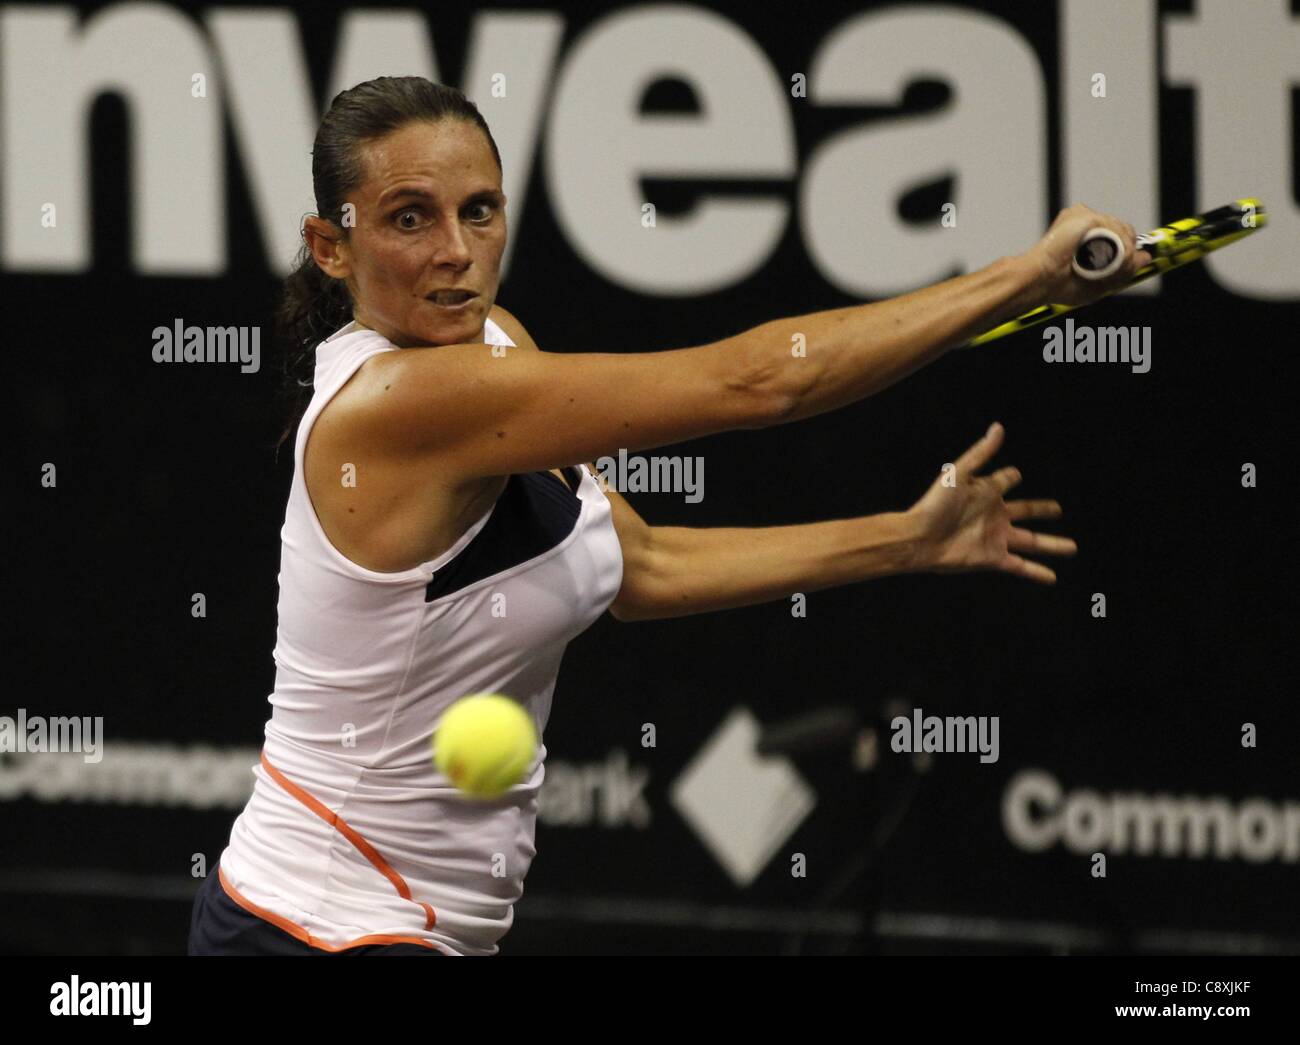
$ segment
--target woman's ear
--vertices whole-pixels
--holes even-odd
[[[346,248],[340,230],[327,220],[313,215],[305,219],[302,234],[317,264],[324,273],[334,279],[346,279],[350,274],[350,265],[348,261]]]

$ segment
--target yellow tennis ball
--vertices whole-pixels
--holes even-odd
[[[444,715],[432,739],[435,765],[461,790],[476,797],[496,797],[518,783],[536,755],[538,740],[532,719],[517,701],[503,695],[486,693],[467,696],[455,702]]]

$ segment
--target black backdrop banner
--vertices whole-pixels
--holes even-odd
[[[1048,363],[1041,328],[942,359],[868,401],[796,424],[720,435],[652,451],[704,466],[699,494],[626,490],[632,505],[654,526],[775,526],[905,509],[995,419],[1008,429],[1001,463],[1022,469],[1021,496],[1058,498],[1080,550],[1048,588],[1003,575],[906,575],[721,613],[631,624],[604,617],[570,646],[557,684],[535,860],[504,951],[608,949],[795,950],[834,946],[1300,951],[1300,908],[1290,896],[1300,857],[1300,783],[1296,783],[1297,507],[1291,475],[1300,283],[1295,136],[1300,14],[1285,0],[1179,3],[1064,0],[1057,4],[580,5],[478,5],[451,10],[358,5],[0,4],[0,254],[8,335],[3,367],[19,434],[7,468],[18,521],[9,559],[12,681],[0,711],[0,885],[8,910],[0,946],[11,951],[181,951],[195,875],[216,860],[251,786],[272,682],[279,538],[293,458],[275,454],[277,353],[270,316],[311,202],[310,139],[336,90],[376,75],[417,73],[461,87],[482,109],[502,150],[511,238],[499,298],[547,352],[638,352],[709,343],[772,319],[887,298],[1029,249],[1059,208],[1079,200],[1144,229],[1249,195],[1265,200],[1270,226],[1211,258],[1074,315],[1076,322],[1147,331],[1145,364]],[[996,754],[896,751],[892,722],[913,715],[997,720]],[[245,331],[243,363],[156,362],[157,331],[216,325]],[[58,754],[18,749],[19,721],[77,719],[86,744]],[[816,739],[772,758],[754,754],[758,739],[822,713]]]

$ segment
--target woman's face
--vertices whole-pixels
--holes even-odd
[[[346,239],[338,240],[337,231],[328,232],[337,243],[312,242],[319,263],[324,251],[330,263],[321,265],[330,276],[346,279],[354,301],[354,316],[360,323],[381,333],[397,346],[482,342],[484,325],[498,289],[500,261],[506,244],[507,228],[500,173],[485,135],[476,125],[454,117],[436,122],[416,121],[363,146],[365,178],[346,201],[355,205],[355,223]],[[435,301],[440,291],[472,291],[467,303]],[[332,228],[312,217],[322,231]]]

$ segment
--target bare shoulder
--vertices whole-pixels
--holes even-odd
[[[519,320],[511,313],[498,304],[494,304],[488,317],[498,324],[510,337],[517,345],[533,350],[538,350],[538,346]]]
[[[449,418],[463,408],[462,399],[450,390],[464,383],[469,369],[482,364],[482,346],[470,343],[455,345],[422,345],[379,353],[364,362],[324,409],[320,418],[353,439],[362,439],[376,448],[405,456],[408,446],[401,434],[411,429],[408,419],[418,414]],[[506,309],[494,304],[488,315],[519,347],[538,352],[538,347],[520,321]],[[418,453],[426,455],[427,447]]]

